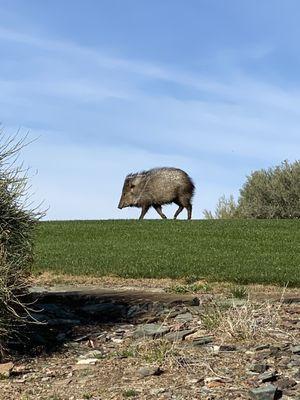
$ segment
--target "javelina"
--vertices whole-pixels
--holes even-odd
[[[192,209],[191,201],[195,188],[192,180],[187,173],[180,169],[163,167],[165,168],[156,168],[146,171],[127,175],[125,179],[121,197],[118,207],[120,209],[127,207],[137,207],[142,208],[141,214],[139,219],[143,219],[145,215],[152,205],[162,218],[166,218],[162,211],[161,205],[175,202],[179,207],[174,216],[175,220],[184,207],[187,209],[188,219],[191,219]]]

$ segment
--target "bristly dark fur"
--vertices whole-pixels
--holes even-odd
[[[128,179],[133,178],[139,176],[148,174],[150,171],[155,170],[153,169],[151,170],[145,170],[138,172],[132,173],[134,172],[129,173],[126,177],[125,179]]]
[[[144,170],[136,172],[132,172],[126,175],[125,180],[134,178],[140,176],[145,176],[153,174],[155,172],[166,170],[179,170],[178,168],[170,167],[155,167],[149,170]],[[188,177],[190,182],[190,190],[194,195],[195,187],[194,183],[191,177],[183,171]]]
[[[119,208],[128,207],[142,207],[141,220],[149,208],[153,206],[162,218],[166,218],[161,210],[161,206],[165,204],[169,204],[173,202],[177,204],[179,208],[175,214],[174,219],[185,207],[188,211],[188,218],[191,218],[192,205],[191,201],[195,190],[195,186],[192,180],[186,172],[178,168],[170,167],[162,167],[128,174],[125,179],[123,190],[119,205]]]

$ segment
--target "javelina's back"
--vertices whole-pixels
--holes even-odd
[[[165,168],[155,168],[141,173],[145,185],[144,192],[141,196],[146,201],[150,200],[151,204],[157,204],[161,205],[173,202],[180,196],[186,196],[190,199],[192,198],[194,191],[194,185],[189,175],[180,169],[164,167]]]
[[[162,218],[166,218],[161,209],[162,204],[176,203],[179,207],[174,216],[176,218],[183,208],[186,208],[188,212],[188,217],[190,220],[192,208],[191,201],[194,191],[194,185],[187,173],[180,169],[176,168],[165,167],[163,168],[156,168],[146,171],[127,175],[124,183],[123,190],[119,205],[119,208],[129,207],[127,206],[142,207],[142,212],[140,218],[141,220],[152,205]]]

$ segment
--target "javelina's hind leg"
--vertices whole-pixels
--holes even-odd
[[[174,215],[174,219],[178,218],[177,217],[182,211],[184,207],[181,205],[179,205],[179,207],[175,213]]]
[[[139,218],[139,220],[142,220],[149,209],[151,207],[147,206],[143,206],[142,209],[141,214]]]
[[[154,208],[161,217],[163,219],[167,219],[166,215],[163,214],[162,209],[160,205],[153,205]]]
[[[185,208],[187,208],[188,220],[190,220],[192,216],[192,205],[190,202],[189,205]]]

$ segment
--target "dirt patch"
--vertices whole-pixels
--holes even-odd
[[[94,286],[106,288],[121,288],[126,287],[134,289],[136,288],[140,290],[147,289],[153,290],[154,289],[164,289],[170,286],[175,282],[179,282],[182,280],[162,279],[127,279],[114,276],[95,277],[91,276],[76,276],[63,274],[59,275],[48,272],[43,273],[34,277],[32,281],[33,285],[50,287],[58,285],[79,286]]]
[[[76,287],[120,289],[154,291],[163,291],[176,292],[176,288],[183,286],[187,286],[190,280],[198,286],[200,292],[207,292],[215,294],[219,294],[227,296],[231,294],[231,289],[236,286],[240,286],[232,283],[220,282],[208,282],[205,278],[201,279],[193,279],[193,277],[185,277],[181,279],[171,279],[167,278],[161,279],[139,279],[123,278],[116,276],[105,276],[101,277],[85,276],[78,276],[62,274],[60,275],[49,272],[45,272],[32,278],[32,286],[40,286],[49,289],[62,285],[68,287]],[[245,286],[247,293],[252,297],[256,296],[269,298],[270,295],[275,298],[279,298],[283,295],[292,297],[300,295],[300,288],[291,288],[284,286],[252,284]]]
[[[7,378],[0,379],[0,400],[12,399],[71,400],[87,399],[102,400],[133,398],[138,399],[225,399],[274,398],[297,399],[300,395],[300,333],[298,291],[280,288],[248,287],[245,298],[233,299],[230,285],[216,285],[209,290],[197,293],[173,293],[174,281],[159,281],[151,286],[149,280],[127,281],[112,278],[101,279],[101,288],[85,283],[84,287],[65,286],[66,281],[55,287],[49,280],[48,287],[34,291],[41,312],[33,314],[37,319],[46,322],[34,328],[32,342],[27,344],[34,352],[34,358],[15,353],[14,366]],[[265,397],[260,397],[259,390],[266,391]],[[186,281],[180,280],[175,284],[186,285]],[[114,282],[113,289],[108,284],[110,279]]]

